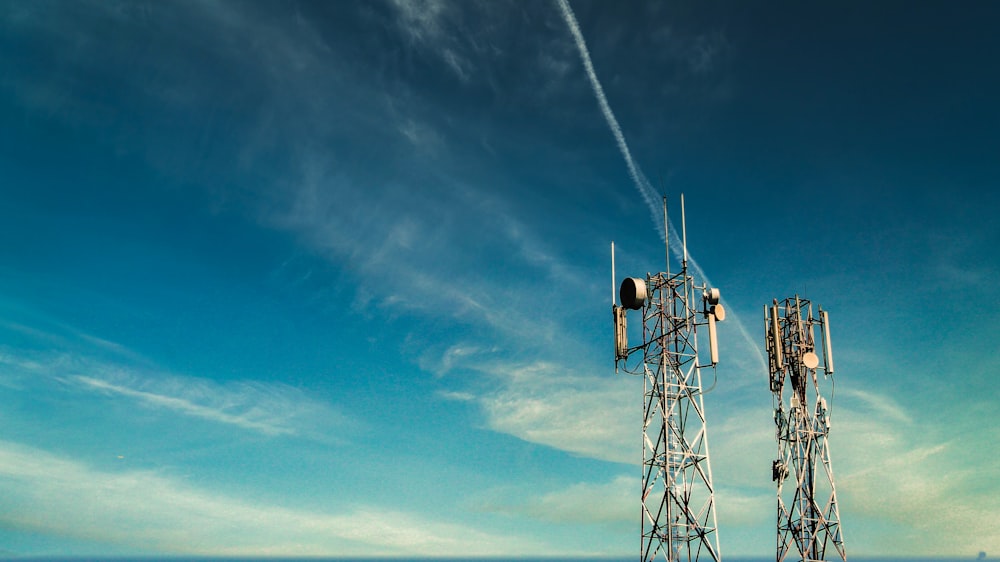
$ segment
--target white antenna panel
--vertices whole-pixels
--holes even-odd
[[[820,312],[824,341],[824,350],[825,370],[827,375],[831,375],[834,371],[834,367],[831,342],[829,328],[829,321],[827,312],[821,309]]]
[[[710,352],[710,357],[711,365],[716,366],[719,360],[718,343],[717,339],[716,318],[713,306],[713,314],[710,314],[708,318]]]
[[[775,356],[775,363],[777,368],[781,369],[784,363],[783,359],[782,340],[782,334],[779,326],[778,311],[778,307],[776,303],[771,309],[771,320],[772,324],[771,329],[773,348]]]
[[[619,307],[614,307],[615,334],[615,353],[616,365],[618,360],[627,359],[628,355],[627,330],[627,322],[626,309]]]

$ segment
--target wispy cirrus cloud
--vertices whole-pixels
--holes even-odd
[[[310,396],[302,390],[277,382],[243,381],[217,382],[206,378],[178,375],[99,360],[84,355],[53,352],[27,352],[8,348],[0,350],[0,380],[11,381],[6,385],[16,388],[37,385],[40,379],[59,383],[62,390],[101,395],[122,402],[127,406],[150,409],[225,425],[270,436],[296,436],[328,440],[330,435],[345,435],[359,428],[359,423],[345,415],[330,404]],[[336,433],[322,430],[336,428]],[[36,381],[27,386],[27,380]]]
[[[951,555],[971,545],[983,550],[1000,547],[992,537],[987,522],[1000,506],[995,499],[995,474],[985,474],[954,462],[960,448],[974,445],[963,438],[951,438],[929,424],[904,403],[877,389],[842,389],[839,385],[832,413],[829,443],[843,530],[849,550],[862,555],[886,551],[887,545],[898,555]],[[770,463],[778,454],[772,411],[767,403],[751,405],[715,394],[709,396],[709,432],[719,521],[727,537],[738,537],[739,543],[725,542],[741,551],[764,553],[770,545],[763,537],[773,538],[773,511],[776,505],[776,486],[770,476]],[[962,493],[969,489],[980,489],[981,494]]]
[[[393,0],[392,4],[398,15],[398,23],[403,33],[410,38],[414,44],[431,49],[463,83],[468,81],[473,68],[471,61],[461,54],[459,42],[447,32],[450,27],[449,4],[438,0],[423,0],[415,1]]]
[[[592,288],[590,284],[580,281],[569,261],[550,249],[520,220],[506,202],[476,186],[448,177],[429,178],[425,184],[404,183],[379,186],[378,194],[365,191],[359,181],[336,173],[336,163],[314,154],[305,158],[300,175],[289,189],[290,203],[282,209],[266,212],[262,219],[269,227],[296,233],[304,245],[323,258],[345,266],[358,283],[355,306],[360,309],[377,308],[381,311],[404,312],[434,318],[446,317],[500,335],[503,341],[538,342],[550,341],[559,330],[559,317],[541,314],[533,304],[532,280],[551,279],[575,288]],[[499,253],[508,257],[502,273],[488,258]],[[447,211],[453,208],[463,208],[462,214]],[[476,231],[475,239],[467,234]]]
[[[972,549],[991,551],[1000,549],[1000,539],[995,532],[995,517],[1000,507],[995,491],[996,474],[978,474],[970,468],[954,465],[958,444],[944,442],[917,445],[906,439],[900,444],[880,446],[881,440],[872,440],[870,445],[840,448],[842,461],[837,482],[842,514],[846,537],[862,552],[877,552],[887,544],[895,544],[894,551],[901,555],[947,555]],[[865,428],[868,432],[885,433],[886,427],[872,424]],[[872,526],[864,522],[878,522]],[[863,443],[864,437],[855,437]]]
[[[159,380],[154,385],[146,381],[137,383],[138,388],[89,376],[75,375],[66,379],[85,389],[133,400],[141,406],[161,409],[214,422],[231,425],[269,435],[296,435],[301,433],[303,425],[296,418],[310,417],[320,414],[327,408],[303,396],[298,392],[284,385],[241,382],[224,385],[208,381],[189,378],[167,381]],[[329,416],[333,412],[325,412]]]
[[[533,518],[561,523],[586,524],[602,524],[633,523],[639,518],[639,492],[641,485],[639,476],[620,475],[607,482],[582,482],[529,499],[522,507],[522,511]]]
[[[979,474],[951,462],[964,439],[934,438],[941,433],[922,426],[923,422],[903,403],[878,390],[852,390],[838,392],[829,439],[844,531],[858,553],[874,553],[892,543],[898,553],[948,555],[974,543],[980,549],[1000,548],[989,531],[989,521],[998,508],[989,474]],[[550,362],[519,363],[485,362],[471,348],[459,347],[447,356],[449,369],[466,369],[478,363],[479,372],[490,374],[491,388],[452,397],[479,404],[489,429],[585,457],[638,465],[638,448],[632,446],[640,429],[640,391],[627,377],[590,377]],[[739,549],[760,553],[766,544],[756,538],[761,529],[771,526],[770,514],[776,500],[769,464],[777,454],[772,415],[766,403],[753,407],[720,392],[709,397],[709,431],[720,521],[740,537]],[[637,497],[624,476],[612,483],[582,483],[570,489],[547,492],[528,502],[486,501],[483,508],[525,514],[544,519],[573,512],[574,501],[606,497],[612,489],[622,494],[622,500],[599,506],[593,501],[570,518],[591,520],[610,510],[626,518],[629,501]],[[961,492],[967,489],[981,489],[986,496]],[[931,530],[948,529],[947,539]],[[884,524],[887,517],[894,523],[890,528]]]
[[[473,502],[475,510],[518,517],[527,517],[533,520],[568,525],[578,528],[586,526],[621,527],[623,532],[639,521],[640,513],[640,477],[636,475],[618,475],[606,481],[590,482],[578,482],[544,493],[513,493],[508,489],[491,490]],[[608,553],[618,552],[618,545],[611,546]],[[592,556],[602,552],[589,551]]]
[[[194,487],[168,475],[152,471],[105,471],[42,450],[3,440],[0,444],[0,487],[7,502],[21,508],[0,513],[0,524],[42,533],[72,537],[139,551],[225,556],[268,555],[296,556],[419,555],[483,555],[541,553],[550,551],[547,546],[529,540],[513,540],[461,524],[426,518],[410,513],[368,505],[335,506],[336,512],[309,511],[276,505],[263,505]]]
[[[839,390],[831,419],[830,448],[845,537],[857,552],[880,552],[890,543],[898,555],[950,555],[970,548],[989,551],[1000,549],[1000,540],[990,527],[1000,506],[995,493],[997,472],[985,473],[954,462],[959,449],[972,443],[949,435],[890,396],[874,390]]]
[[[281,435],[328,439],[333,435],[343,436],[358,428],[358,422],[349,418],[329,404],[308,396],[304,391],[282,383],[249,381],[216,382],[208,379],[161,374],[146,376],[116,372],[98,376],[73,375],[66,379],[82,389],[130,400],[140,407],[151,408],[231,426],[271,436]],[[326,429],[338,429],[333,432]]]
[[[641,391],[623,377],[586,376],[552,362],[542,361],[528,363],[506,362],[483,362],[472,368],[482,357],[464,357],[462,367],[490,375],[490,389],[472,393],[483,412],[486,425],[493,430],[556,449],[591,458],[623,463],[636,462],[637,440],[634,429],[641,419]]]

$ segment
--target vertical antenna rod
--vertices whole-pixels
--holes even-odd
[[[669,277],[669,234],[668,225],[667,202],[667,197],[663,195],[663,222],[664,232],[665,254],[665,271]]]
[[[681,197],[682,233],[683,257],[682,265],[685,271],[688,259],[687,247],[686,240],[686,220],[684,204],[684,196],[682,192]]]
[[[615,306],[616,302],[616,294],[617,288],[616,284],[615,267],[615,260],[614,241],[611,241],[611,256],[612,290],[612,305]]]

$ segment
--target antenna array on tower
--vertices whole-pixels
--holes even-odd
[[[615,365],[626,372],[644,376],[644,390],[641,561],[662,560],[669,562],[702,560],[721,561],[701,380],[701,367],[714,367],[718,360],[715,323],[725,317],[718,290],[697,284],[687,271],[686,231],[680,272],[669,274],[669,251],[665,272],[646,275],[645,279],[625,278],[619,290],[620,306],[613,303],[615,330]],[[635,347],[627,346],[626,310],[641,311],[643,342]],[[697,330],[699,326],[708,328],[711,361],[702,364],[698,353]],[[642,362],[630,365],[628,358],[641,352]],[[664,227],[667,234],[666,202],[664,198]]]
[[[682,233],[679,272],[671,274],[669,245],[663,272],[623,279],[615,301],[614,242],[612,246],[612,307],[615,330],[615,370],[644,377],[644,389],[641,512],[641,562],[721,561],[700,369],[715,367],[719,360],[716,324],[726,318],[718,289],[699,284],[689,274],[683,194],[681,198]],[[777,561],[817,562],[826,560],[828,550],[834,560],[846,561],[828,440],[831,410],[824,392],[828,384],[832,401],[834,363],[827,312],[820,307],[815,315],[810,301],[796,296],[764,307],[765,338],[768,357],[769,385],[773,397],[778,455],[771,468],[772,478],[777,484]],[[629,311],[639,311],[642,325],[642,343],[629,347],[627,319]],[[698,353],[698,327],[706,328],[709,350],[707,363]],[[665,197],[663,206],[665,239],[670,239]],[[641,354],[641,362],[628,361]]]
[[[846,561],[827,436],[830,429],[830,411],[827,401],[820,393],[822,384],[829,379],[832,388],[833,361],[827,312],[819,309],[819,317],[814,317],[811,302],[796,296],[764,307],[766,343],[769,359],[770,387],[774,400],[778,458],[772,464],[772,478],[777,484],[777,545],[776,560],[825,561],[828,545],[833,547],[835,559]],[[822,344],[818,350],[816,342],[816,327],[822,331]],[[818,370],[823,373],[822,381],[817,375]],[[822,353],[822,368],[818,352]]]

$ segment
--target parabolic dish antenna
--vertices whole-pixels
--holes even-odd
[[[644,305],[647,299],[647,288],[645,283],[642,279],[636,278],[625,278],[620,286],[619,295],[621,305],[625,308],[636,310],[641,309]]]
[[[722,304],[716,304],[711,306],[711,312],[714,316],[716,320],[721,322],[725,320],[726,313]]]
[[[819,358],[815,353],[811,352],[806,352],[802,357],[802,362],[804,366],[810,369],[813,369],[817,367],[819,363]]]
[[[711,288],[706,290],[704,295],[706,299],[710,305],[715,305],[719,303],[721,298],[721,294],[719,288]]]

